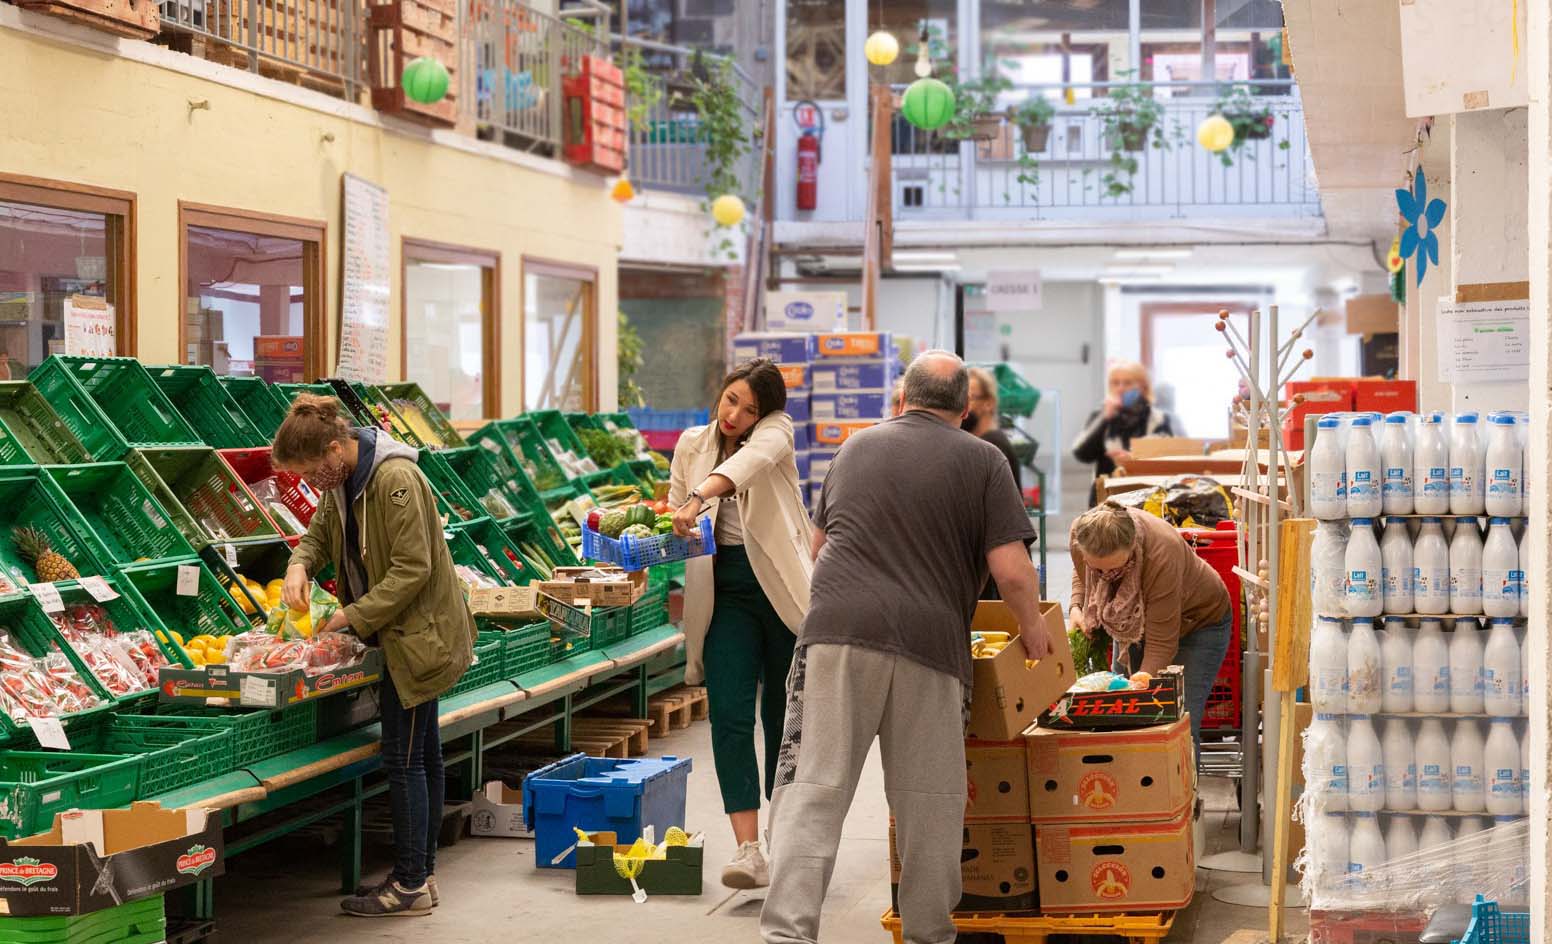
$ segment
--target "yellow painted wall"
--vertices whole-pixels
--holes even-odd
[[[608,196],[608,180],[583,172],[552,173],[434,143],[418,128],[400,132],[133,59],[0,26],[0,171],[132,191],[138,195],[138,354],[147,363],[176,363],[179,312],[177,207],[180,200],[326,221],[328,340],[332,365],[338,328],[341,174],[354,173],[388,189],[393,246],[389,365],[397,373],[401,330],[400,239],[405,236],[496,250],[502,254],[502,416],[521,410],[522,257],[526,255],[594,267],[599,271],[598,369],[601,407],[613,406],[615,385],[616,261],[621,235],[621,210]],[[190,100],[208,100],[209,109],[189,110]]]

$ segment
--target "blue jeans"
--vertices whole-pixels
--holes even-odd
[[[1189,712],[1193,742],[1199,760],[1201,725],[1209,697],[1233,636],[1233,607],[1219,621],[1204,625],[1181,637],[1173,663],[1183,666],[1186,708]],[[1141,665],[1145,646],[1140,642],[1131,647],[1128,660],[1124,660],[1118,650],[1111,669],[1118,673],[1126,670],[1127,665]]]
[[[445,777],[436,698],[407,709],[402,704],[391,678],[384,677],[380,691],[381,735],[381,761],[388,783],[395,855],[392,878],[407,889],[418,889],[434,871],[437,843],[442,823],[445,794]]]

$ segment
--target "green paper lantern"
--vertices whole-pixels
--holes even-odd
[[[450,76],[445,66],[436,59],[429,57],[419,57],[410,62],[405,68],[401,80],[401,85],[407,97],[416,102],[423,104],[434,104],[442,100],[446,94],[450,83]]]
[[[917,79],[908,86],[902,98],[901,113],[912,125],[922,130],[931,131],[943,127],[952,119],[955,108],[955,97],[953,91],[942,81],[930,77]]]

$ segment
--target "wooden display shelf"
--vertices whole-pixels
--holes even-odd
[[[159,5],[153,0],[41,0],[16,0],[16,5],[32,11],[43,13],[127,38],[147,40],[155,37],[159,30],[160,20]]]

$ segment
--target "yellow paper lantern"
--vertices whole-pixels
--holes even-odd
[[[1234,142],[1235,133],[1232,124],[1220,114],[1214,114],[1209,116],[1199,124],[1196,135],[1198,143],[1205,149],[1214,153],[1222,152]]]
[[[615,183],[611,189],[611,196],[615,201],[623,204],[628,202],[634,198],[635,194],[634,188],[628,178],[622,177]]]
[[[872,65],[885,66],[892,64],[898,56],[900,50],[898,41],[893,34],[882,30],[872,32],[865,42],[864,50],[865,56]]]
[[[735,194],[724,194],[713,201],[711,208],[713,218],[720,225],[726,227],[737,226],[743,219],[746,212],[743,201]]]

